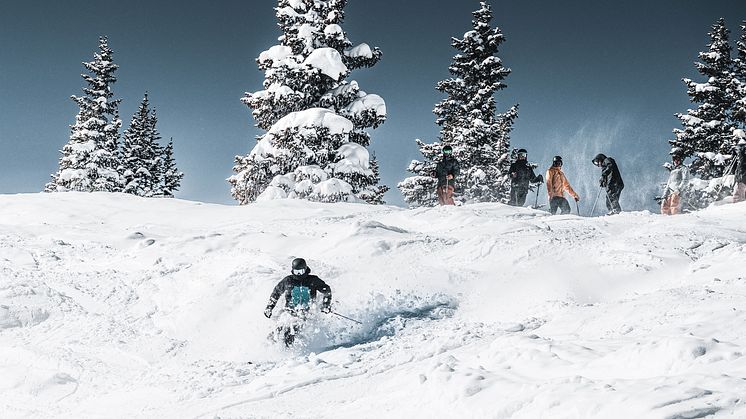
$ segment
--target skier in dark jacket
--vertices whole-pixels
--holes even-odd
[[[733,202],[740,202],[746,200],[746,139],[741,138],[736,147],[735,176],[735,182],[733,196]]]
[[[295,321],[288,325],[279,326],[278,332],[282,334],[286,346],[292,345],[296,334],[301,330],[303,322],[309,311],[316,303],[318,293],[323,294],[320,311],[324,313],[331,313],[331,303],[332,295],[331,288],[322,280],[314,275],[310,275],[310,269],[304,259],[298,257],[292,261],[292,274],[283,278],[275,287],[263,314],[269,319],[272,315],[272,311],[283,293],[285,294],[285,311],[301,321]]]
[[[605,188],[607,193],[606,204],[608,211],[607,215],[618,214],[622,211],[621,207],[619,203],[620,195],[624,187],[624,184],[617,165],[614,159],[603,154],[598,154],[592,161],[594,165],[602,168],[600,183],[600,188]]]
[[[515,162],[511,164],[509,171],[511,179],[511,192],[509,205],[516,206],[524,206],[529,189],[529,183],[538,183],[543,182],[543,177],[535,174],[533,169],[527,160],[527,152],[524,148],[517,151],[517,157]]]
[[[438,180],[437,189],[438,200],[440,205],[455,205],[453,198],[455,178],[459,175],[460,167],[458,160],[453,155],[453,148],[449,145],[447,145],[442,148],[443,157],[440,162],[437,163],[435,173]]]

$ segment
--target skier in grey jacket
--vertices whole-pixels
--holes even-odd
[[[680,214],[682,209],[682,196],[685,192],[689,181],[689,170],[687,166],[683,165],[683,155],[679,152],[675,150],[672,154],[672,167],[670,172],[668,181],[665,187],[661,209],[661,214],[668,215],[673,215]]]

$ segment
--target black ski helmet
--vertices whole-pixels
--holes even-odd
[[[684,153],[682,149],[678,147],[674,147],[670,152],[671,157],[672,161],[677,160],[683,162],[684,158]]]
[[[301,258],[295,258],[292,262],[292,266],[291,270],[292,270],[294,274],[296,271],[304,271],[304,272],[308,270],[308,267],[306,262],[305,259]]]
[[[562,157],[560,156],[555,156],[553,159],[553,166],[560,166],[563,164]]]
[[[601,153],[599,153],[592,161],[593,164],[597,166],[600,166],[601,163],[606,160],[607,156]]]

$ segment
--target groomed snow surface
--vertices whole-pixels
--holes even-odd
[[[668,217],[642,212],[590,219],[490,204],[408,210],[392,207],[279,200],[238,207],[104,194],[60,194],[0,195],[0,418],[667,418],[746,418],[746,247],[746,204],[725,205],[690,215]],[[296,256],[306,257],[313,271],[333,287],[335,311],[364,322],[360,326],[335,316],[318,314],[310,320],[297,347],[290,351],[266,339],[282,316],[278,307],[271,321],[261,315],[270,293]]]

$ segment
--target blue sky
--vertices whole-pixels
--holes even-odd
[[[107,35],[120,68],[114,91],[122,100],[121,113],[126,127],[146,89],[159,115],[159,128],[164,138],[174,137],[177,163],[186,174],[179,198],[232,204],[227,181],[236,154],[247,154],[260,131],[254,128],[249,109],[238,101],[245,91],[261,90],[262,75],[253,59],[274,44],[278,35],[272,1],[231,0],[208,2],[190,0],[132,1],[28,0],[0,2],[0,193],[38,192],[53,173],[78,108],[69,98],[83,87],[81,62],[91,59],[99,35]],[[597,171],[589,162],[598,151],[616,157],[627,184],[621,203],[628,209],[652,208],[654,192],[667,173],[659,166],[667,157],[667,140],[678,123],[673,113],[685,111],[689,105],[681,77],[697,77],[693,64],[697,52],[705,48],[709,28],[718,17],[725,17],[735,37],[746,14],[741,1],[716,0],[705,2],[673,0],[611,2],[612,1],[492,1],[496,23],[508,37],[499,56],[514,72],[507,80],[508,88],[497,95],[500,110],[520,103],[519,115],[512,138],[513,145],[529,149],[529,158],[545,170],[554,154],[563,154],[567,175],[589,205],[595,196]],[[381,48],[385,56],[378,66],[351,74],[364,90],[381,95],[387,102],[389,121],[372,132],[372,147],[381,163],[382,182],[393,188],[386,198],[392,204],[403,204],[395,183],[407,176],[405,169],[411,159],[420,157],[413,139],[436,140],[438,132],[431,109],[442,97],[434,88],[438,80],[448,77],[447,68],[455,52],[450,46],[450,36],[460,36],[470,28],[471,12],[478,8],[478,1],[408,0],[349,1],[344,29],[354,43],[365,42]]]

